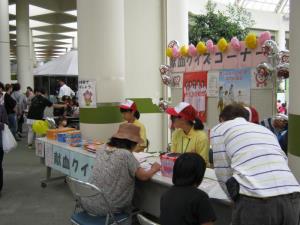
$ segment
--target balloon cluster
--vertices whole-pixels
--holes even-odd
[[[257,72],[261,74],[265,74],[265,76],[271,76],[272,72],[276,70],[277,77],[280,79],[287,79],[289,76],[289,51],[285,50],[286,51],[279,51],[278,47],[276,42],[272,40],[265,40],[265,41],[262,46],[263,53],[269,58],[269,62],[263,62],[257,65]]]
[[[165,100],[162,100],[160,101],[158,106],[159,106],[160,111],[165,112],[169,106],[169,102]]]
[[[49,128],[49,126],[47,121],[40,120],[36,120],[32,125],[32,128],[35,133],[39,135],[45,135],[47,132]]]
[[[161,73],[161,77],[163,84],[164,84],[168,86],[169,86],[173,83],[172,80],[170,68],[170,66],[166,65],[162,65],[159,67],[160,75]]]
[[[217,51],[224,52],[228,51],[228,49],[232,49],[238,52],[242,51],[241,50],[241,44],[237,37],[233,37],[229,43],[225,38],[220,38],[216,44],[210,39],[205,42],[199,41],[196,46],[192,44],[188,45],[184,45],[180,46],[178,41],[174,40],[170,41],[167,47],[166,51],[166,55],[170,58],[175,59],[181,57],[194,57],[197,55],[202,55],[208,53],[213,53]],[[262,32],[258,39],[255,33],[249,33],[246,37],[244,41],[247,48],[251,49],[255,49],[258,45],[258,44],[262,45],[266,40],[270,40],[271,36],[270,32],[266,31],[267,32]]]

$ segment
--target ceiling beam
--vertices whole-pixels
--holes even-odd
[[[29,0],[30,2],[30,4],[40,7],[57,12],[61,12],[75,10],[77,9],[76,2],[76,0],[53,0],[49,1],[41,0]]]
[[[245,1],[246,0],[236,0],[236,4],[241,7],[243,7],[243,5]]]
[[[276,14],[277,13],[282,12],[283,9],[289,0],[280,0],[275,9]]]

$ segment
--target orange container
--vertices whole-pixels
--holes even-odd
[[[58,139],[57,138],[57,134],[59,133],[62,133],[70,131],[73,131],[77,129],[74,128],[62,128],[58,129],[49,129],[47,132],[47,139],[54,140]]]

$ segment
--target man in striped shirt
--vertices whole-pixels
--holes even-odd
[[[296,179],[289,169],[286,155],[282,150],[275,135],[271,131],[264,127],[247,121],[247,114],[245,110],[241,105],[227,105],[220,115],[220,123],[212,129],[210,135],[213,152],[213,160],[216,174],[223,187],[235,201],[235,206],[233,210],[233,221],[232,225],[296,225],[300,224],[300,187]]]

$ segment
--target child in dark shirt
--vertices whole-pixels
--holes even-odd
[[[184,153],[176,160],[173,171],[173,182],[174,186],[163,195],[161,199],[160,208],[161,210],[160,221],[162,225],[212,225],[216,218],[215,214],[211,205],[208,195],[204,192],[197,188],[201,183],[205,174],[206,166],[204,159],[199,155],[195,153]]]

